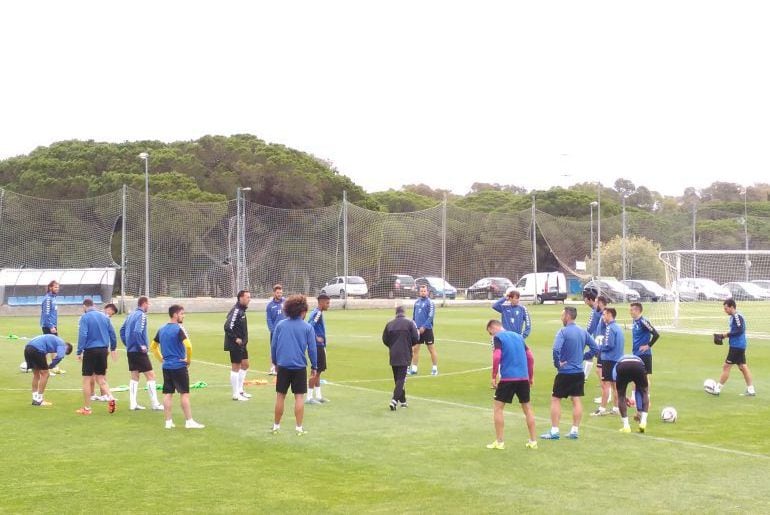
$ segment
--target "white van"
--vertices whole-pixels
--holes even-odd
[[[524,274],[514,287],[519,291],[521,300],[529,300],[541,304],[546,301],[551,301],[562,302],[568,297],[568,285],[564,274],[560,272],[541,272]]]

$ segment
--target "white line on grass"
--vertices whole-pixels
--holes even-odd
[[[473,373],[487,370],[491,370],[491,366],[454,372],[442,373],[437,376],[432,376],[427,374],[423,375],[411,376],[407,377],[407,382],[417,379],[436,379],[436,377],[441,377],[461,375]],[[353,384],[378,382],[393,381],[392,377],[381,379],[370,379],[348,380],[329,382],[328,384],[346,385]]]

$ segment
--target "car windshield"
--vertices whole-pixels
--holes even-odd
[[[710,279],[696,279],[694,282],[696,285],[702,288],[707,288],[720,290],[723,288],[719,284],[714,281]]]
[[[446,287],[448,289],[455,289],[452,285],[442,279],[438,277],[426,277],[425,279],[435,288],[442,288]]]
[[[636,281],[642,286],[655,293],[664,293],[665,289],[658,284],[652,281],[640,280],[642,281]]]
[[[363,278],[358,276],[348,276],[347,279],[347,283],[350,284],[365,284],[365,282]]]
[[[618,281],[614,280],[604,280],[606,281],[602,281],[610,288],[619,291],[627,291],[629,288],[622,283]]]
[[[496,286],[503,288],[507,288],[513,286],[513,283],[509,280],[505,278],[493,278],[492,281]]]
[[[491,282],[490,280],[485,278],[478,281],[471,286],[471,288],[481,288],[489,286]]]

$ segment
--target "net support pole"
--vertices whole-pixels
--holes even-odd
[[[442,307],[446,305],[446,261],[447,239],[447,196],[445,192],[442,207],[442,273],[442,280],[444,284],[442,296]]]
[[[347,195],[346,191],[343,191],[343,288],[345,292],[343,300],[343,309],[346,309],[348,296],[347,294],[348,290],[347,286],[348,268],[348,208]]]
[[[680,301],[680,297],[678,289],[679,281],[681,277],[681,255],[677,254],[676,259],[675,277],[674,288],[674,310],[673,321],[672,325],[677,328],[679,317]]]
[[[125,289],[126,267],[126,228],[127,194],[127,186],[124,184],[122,188],[122,201],[121,234],[121,262],[120,266],[121,270],[121,281],[120,304],[119,308],[121,313],[125,313]]]
[[[536,203],[535,194],[532,197],[531,217],[532,233],[531,235],[532,239],[532,261],[534,276],[534,295],[533,302],[536,304],[538,300],[539,293],[538,292],[538,278],[537,274],[538,270],[537,261],[536,229]]]

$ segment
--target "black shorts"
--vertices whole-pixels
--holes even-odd
[[[651,375],[653,370],[652,361],[652,354],[644,354],[646,355],[642,355],[638,356],[643,362],[645,366],[646,374]]]
[[[276,393],[287,394],[290,385],[293,394],[303,394],[307,393],[307,371],[305,368],[299,369],[289,369],[282,367],[277,367],[276,389]]]
[[[86,349],[82,354],[82,376],[101,375],[105,375],[107,370],[107,360],[109,352],[107,347],[99,347]]]
[[[176,392],[182,394],[189,393],[189,375],[187,367],[174,369],[163,369],[163,385],[162,394],[172,394]]]
[[[557,398],[578,397],[584,396],[584,392],[585,376],[583,372],[575,374],[557,374],[554,380],[552,396]]]
[[[434,345],[434,334],[432,328],[426,328],[420,336],[418,344]]]
[[[145,373],[153,370],[151,362],[147,353],[141,352],[127,352],[128,370],[134,372]]]
[[[327,369],[326,348],[327,347],[318,345],[317,348],[317,369],[318,373],[323,372]]]
[[[626,396],[627,387],[632,381],[638,391],[642,391],[648,388],[647,372],[644,363],[636,361],[625,361],[618,364],[615,371],[617,392],[619,396]]]
[[[229,351],[231,363],[241,363],[241,361],[249,359],[248,353],[247,344],[241,346],[234,343],[230,345]]]
[[[613,382],[613,370],[617,362],[609,360],[601,360],[602,376],[602,381]]]
[[[730,347],[728,353],[725,363],[731,365],[739,365],[746,364],[745,349]]]
[[[501,381],[496,388],[494,400],[506,403],[512,403],[514,396],[517,396],[520,404],[524,404],[530,402],[530,385],[528,380],[520,381]]]
[[[24,351],[24,358],[25,358],[28,370],[48,370],[49,368],[46,357],[46,354],[42,353],[37,349],[30,345],[26,345]]]

